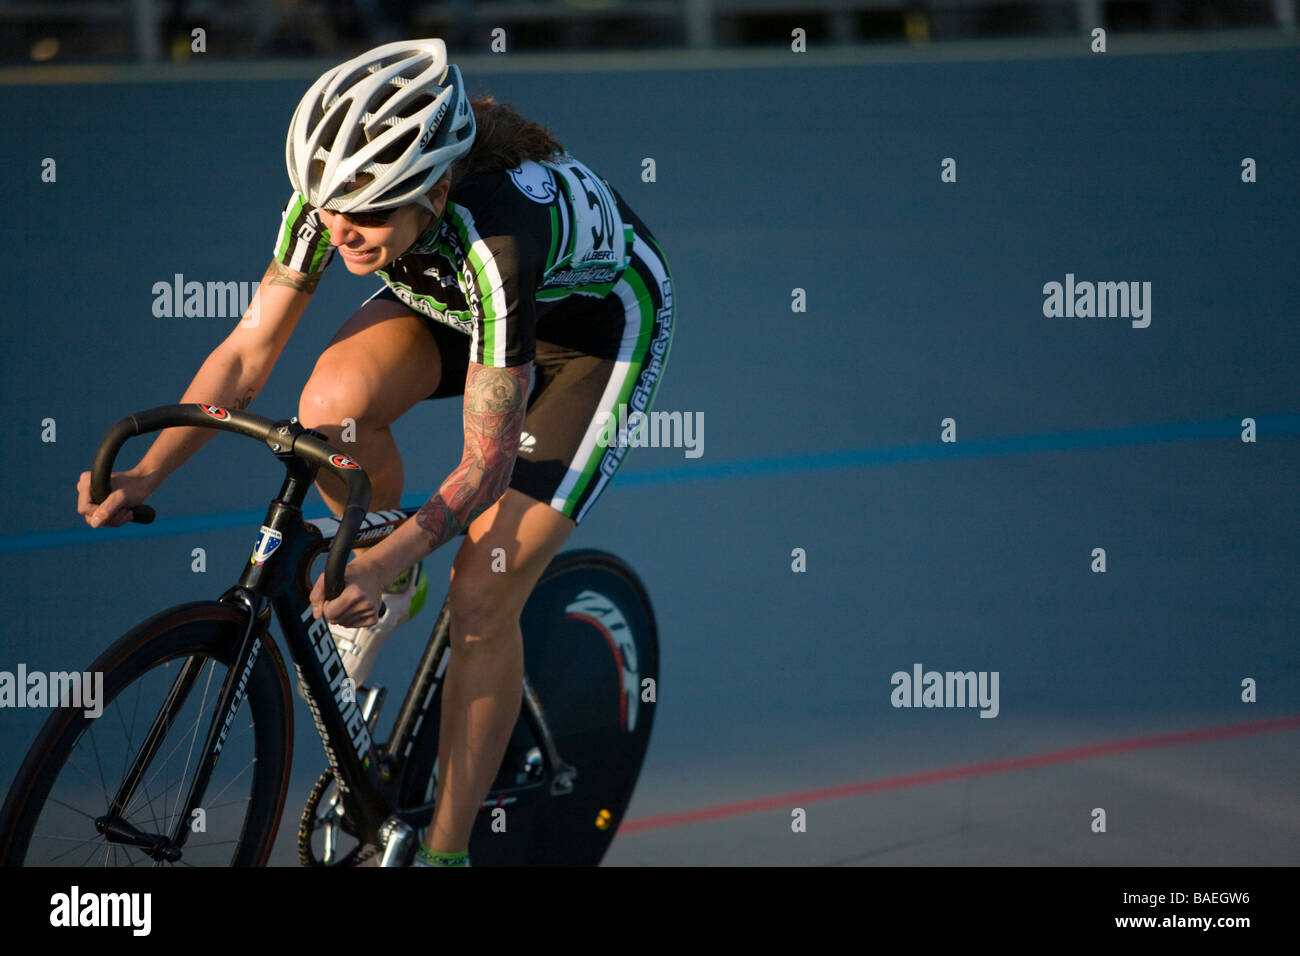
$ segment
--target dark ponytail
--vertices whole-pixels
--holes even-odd
[[[546,160],[554,153],[564,151],[563,147],[546,128],[521,116],[508,104],[497,102],[493,96],[471,97],[470,104],[475,114],[476,134],[472,148],[467,155],[453,164],[450,173],[452,190],[467,175],[484,172],[498,172],[513,168],[526,160]]]

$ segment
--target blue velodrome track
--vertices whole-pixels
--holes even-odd
[[[1299,91],[1300,54],[1286,48],[1135,55],[903,62],[616,69],[466,70],[472,86],[514,102],[618,188],[661,239],[677,279],[678,329],[658,408],[704,415],[704,455],[663,447],[637,450],[571,543],[620,552],[645,578],[659,614],[663,658],[655,729],[638,792],[608,864],[947,864],[1294,865],[1300,861],[1300,554]],[[155,317],[155,282],[258,281],[289,189],[283,166],[283,131],[311,70],[276,78],[0,85],[8,235],[0,267],[5,297],[0,424],[8,514],[0,541],[6,612],[0,635],[0,669],[77,670],[132,623],[172,603],[215,596],[236,577],[279,476],[270,458],[247,443],[218,437],[156,493],[156,525],[92,532],[75,512],[75,485],[104,429],[126,413],[175,401],[234,319]],[[335,267],[327,277],[253,411],[288,417],[324,343],[374,286]],[[393,427],[405,460],[408,505],[422,502],[460,455],[458,405],[423,403]],[[891,674],[924,669],[999,672],[999,712],[891,706]],[[1152,283],[1148,328],[1121,318],[1045,318],[1044,284],[1075,280]],[[43,715],[1,711],[0,786],[7,787]],[[323,759],[300,700],[291,821]],[[390,644],[375,677],[399,688],[428,628],[414,625]],[[293,864],[293,826],[284,826],[275,860]],[[435,584],[445,580],[450,551],[429,559]],[[1107,809],[1107,833],[1089,829],[1095,807]],[[791,832],[793,808],[807,811],[807,833]],[[196,547],[207,550],[207,574],[190,571]],[[944,158],[956,160],[957,182],[940,182]],[[56,182],[41,181],[44,158],[57,161]],[[644,158],[655,159],[656,182],[640,181]],[[940,442],[943,420],[953,419],[957,443]],[[1095,548],[1106,550],[1106,573],[1092,572]],[[1248,156],[1258,181],[1241,181]]]

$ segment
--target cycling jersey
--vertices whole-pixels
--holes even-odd
[[[598,300],[607,297],[630,260],[634,226],[623,219],[621,197],[593,171],[566,153],[545,162],[526,161],[512,171],[467,175],[450,194],[443,213],[405,253],[376,273],[399,299],[419,313],[470,336],[470,361],[493,367],[514,367],[534,359],[538,322],[560,302],[575,296]],[[296,192],[286,206],[273,255],[286,267],[309,274],[324,270],[335,251],[317,212]]]
[[[462,395],[469,361],[498,368],[534,363],[534,376],[510,487],[551,506],[579,524],[622,464],[628,446],[605,444],[606,421],[628,411],[649,412],[666,366],[674,329],[674,295],[667,261],[650,231],[612,187],[566,153],[547,162],[526,162],[512,171],[467,175],[449,195],[444,213],[406,252],[377,272],[385,286],[368,300],[389,299],[420,316],[437,344],[441,369],[433,400]],[[298,272],[319,273],[332,260],[334,249],[316,211],[295,193],[284,210],[274,257]]]

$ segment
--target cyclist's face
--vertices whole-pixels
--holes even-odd
[[[405,252],[443,209],[450,185],[443,180],[427,195],[436,213],[432,214],[422,206],[414,203],[395,208],[382,224],[375,221],[380,218],[363,214],[351,215],[321,209],[318,214],[348,271],[359,276],[369,274],[383,267]]]

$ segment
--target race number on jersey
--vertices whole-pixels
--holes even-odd
[[[629,261],[629,228],[622,222],[612,190],[593,170],[565,153],[543,162],[526,161],[508,172],[514,186],[533,202],[552,207],[551,259],[538,287],[538,298],[543,300],[575,293],[604,296]]]
[[[625,251],[623,226],[613,195],[605,182],[590,169],[575,159],[565,156],[546,163],[557,173],[573,214],[571,248],[564,264],[574,269],[621,267],[624,263]]]

